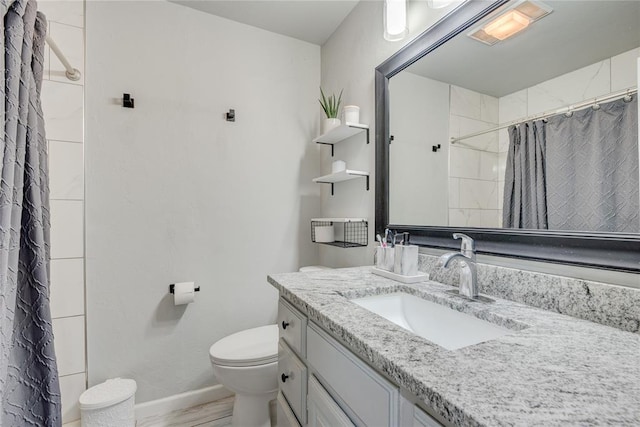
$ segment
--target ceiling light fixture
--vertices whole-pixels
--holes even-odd
[[[492,21],[487,25],[483,29],[485,33],[500,40],[504,40],[512,36],[528,27],[530,23],[529,18],[516,10],[511,10],[505,14],[500,16]]]
[[[406,0],[384,0],[384,38],[389,41],[398,41],[403,39],[408,33],[406,7]]]
[[[484,22],[467,34],[471,38],[491,46],[512,36],[526,29],[533,23],[546,16],[554,10],[547,5],[541,2],[533,0],[521,0],[516,2],[511,6],[493,15],[489,22]]]

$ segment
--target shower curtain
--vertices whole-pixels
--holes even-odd
[[[510,146],[506,164],[503,222],[504,227],[515,228],[636,233],[640,231],[640,184],[639,165],[637,96],[629,102],[621,99],[600,105],[598,109],[588,108],[574,112],[572,116],[558,115],[549,118],[547,122],[539,121],[529,122],[509,128]]]
[[[637,97],[629,103],[621,99],[603,104],[596,110],[589,108],[574,112],[572,117],[556,116],[549,118],[546,128],[547,146],[547,196],[549,229],[562,230],[639,233],[640,229],[639,169]]]
[[[543,121],[531,121],[508,128],[510,143],[506,164],[503,212],[503,227],[508,228],[541,229],[548,229],[547,215],[545,159],[546,145],[545,129]]]
[[[60,396],[49,305],[49,234],[48,180],[46,144],[40,98],[42,79],[46,21],[43,15],[37,13],[35,0],[0,0],[0,9],[3,15],[4,74],[0,86],[5,100],[0,107],[4,122],[4,131],[0,144],[2,159],[0,163],[0,391],[1,400],[0,426],[61,426]]]

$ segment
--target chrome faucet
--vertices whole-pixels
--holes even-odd
[[[472,238],[464,234],[458,233],[453,234],[454,239],[462,239],[461,248],[461,252],[454,252],[445,254],[440,257],[437,263],[437,267],[448,268],[449,264],[452,260],[457,259],[460,263],[460,279],[459,294],[469,298],[476,299],[478,295],[477,274],[476,263],[475,244]]]

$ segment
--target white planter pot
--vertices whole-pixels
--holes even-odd
[[[324,134],[337,127],[341,125],[341,120],[337,118],[327,118],[323,121],[322,132]]]

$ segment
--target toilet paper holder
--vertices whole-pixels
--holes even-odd
[[[175,284],[170,284],[169,287],[169,293],[174,294],[175,292]],[[196,292],[200,291],[200,286],[198,286],[194,288],[195,293]]]

